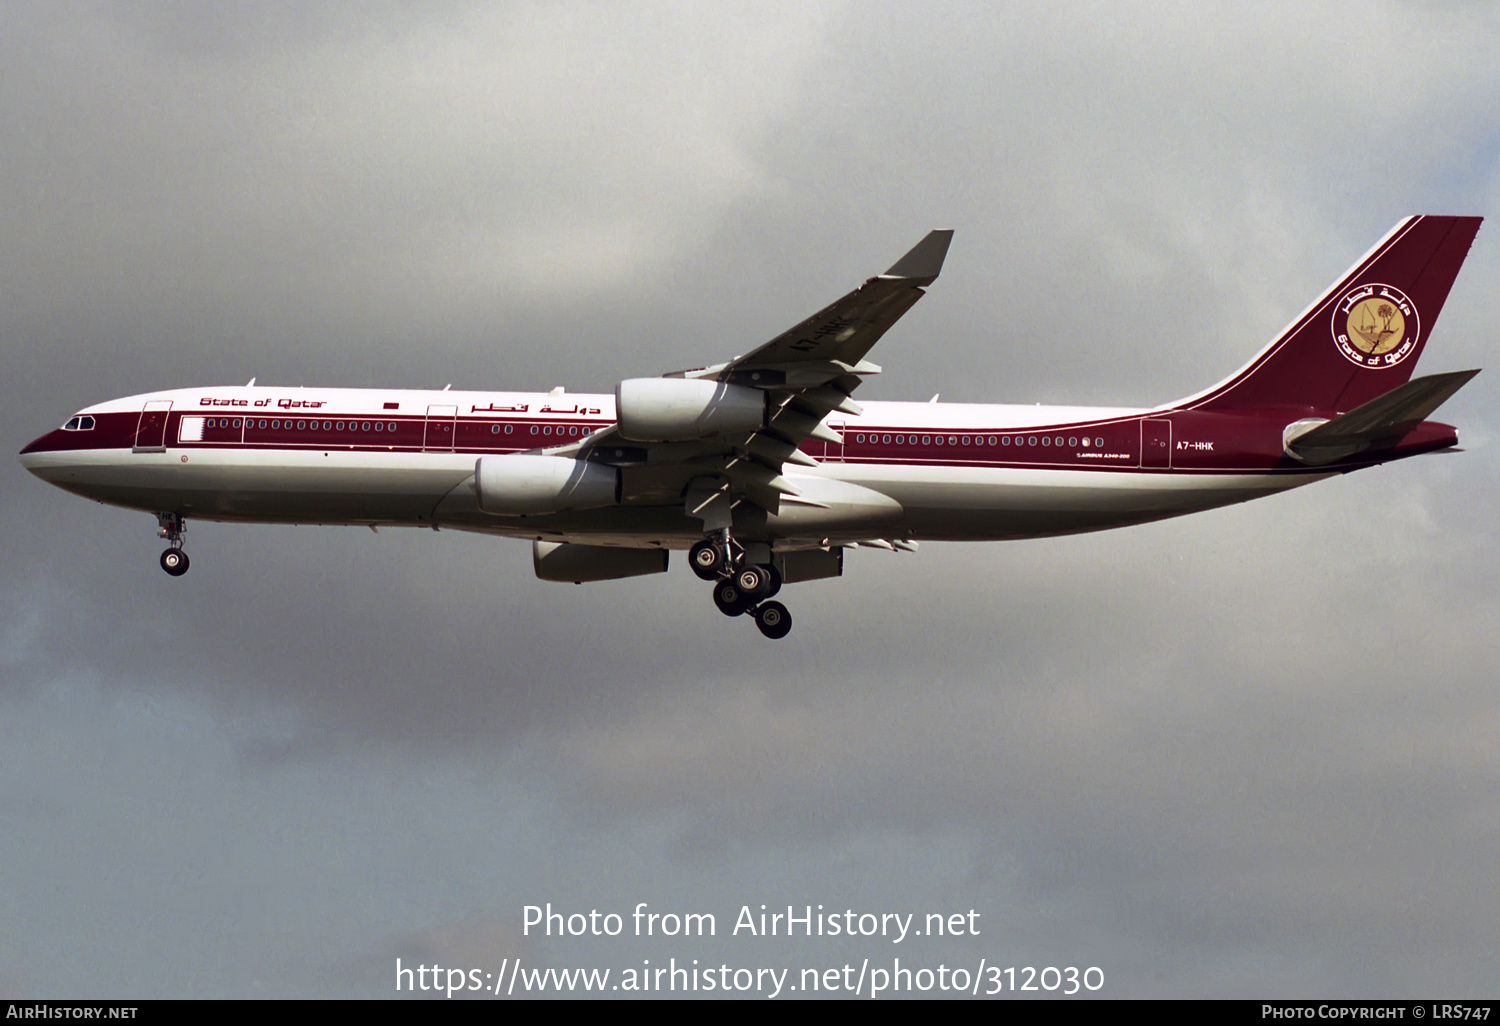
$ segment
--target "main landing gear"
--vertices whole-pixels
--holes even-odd
[[[189,570],[190,561],[183,548],[183,534],[185,530],[185,521],[178,513],[158,513],[159,528],[158,536],[168,540],[170,547],[160,556],[160,563],[164,571],[174,577],[181,576]]]
[[[785,637],[791,629],[792,619],[785,606],[779,602],[767,601],[781,589],[781,577],[773,565],[747,564],[726,532],[721,538],[705,539],[694,546],[689,553],[689,563],[700,578],[714,581],[713,599],[718,609],[728,617],[752,613],[758,628],[767,637],[777,639]]]

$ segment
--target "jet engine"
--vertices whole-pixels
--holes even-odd
[[[708,380],[673,378],[640,378],[621,381],[616,387],[616,402],[619,433],[626,439],[645,442],[688,441],[716,434],[754,431],[765,425],[768,395],[762,390]]]
[[[478,459],[475,468],[475,486],[480,510],[493,515],[531,515],[608,506],[618,503],[619,474],[616,468],[560,456],[525,454],[487,455]]]
[[[668,565],[668,551],[664,549],[643,549],[597,546],[569,543],[533,541],[533,559],[536,576],[542,580],[579,583],[615,579],[666,572]]]

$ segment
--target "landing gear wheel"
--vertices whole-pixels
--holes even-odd
[[[774,565],[767,565],[761,568],[768,573],[770,583],[767,589],[762,596],[763,599],[768,599],[774,597],[781,589],[783,582],[780,574]]]
[[[721,576],[725,568],[725,558],[723,549],[713,541],[705,539],[692,547],[689,553],[689,562],[695,574],[705,580],[715,580]]]
[[[792,619],[785,606],[778,602],[770,601],[762,604],[755,610],[755,620],[760,631],[768,638],[779,639],[785,637],[791,629]]]
[[[744,566],[733,577],[734,582],[740,591],[758,601],[763,598],[769,597],[773,580],[772,573],[768,567],[760,566]]]
[[[189,568],[189,559],[182,549],[172,548],[163,552],[160,558],[160,563],[164,571],[170,575],[176,577],[181,576],[186,573]]]
[[[733,580],[723,580],[714,587],[714,602],[718,609],[727,616],[736,616],[741,615],[749,611],[755,600],[740,590]]]

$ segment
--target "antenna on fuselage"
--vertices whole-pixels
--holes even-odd
[[[253,387],[256,382],[256,377],[252,377],[247,383],[246,387]]]

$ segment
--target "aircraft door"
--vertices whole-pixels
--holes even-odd
[[[1141,464],[1142,468],[1169,469],[1171,465],[1171,452],[1172,426],[1169,420],[1142,420],[1141,425]]]
[[[455,447],[455,430],[457,406],[448,406],[435,405],[428,406],[423,447],[425,451],[437,451],[452,452]]]
[[[139,420],[132,452],[136,453],[149,452],[165,452],[164,442],[169,412],[172,406],[172,401],[147,401],[144,406]]]
[[[842,442],[824,442],[822,458],[825,461],[831,461],[842,462],[842,453],[843,447]],[[841,425],[835,432],[841,436],[843,428]]]

